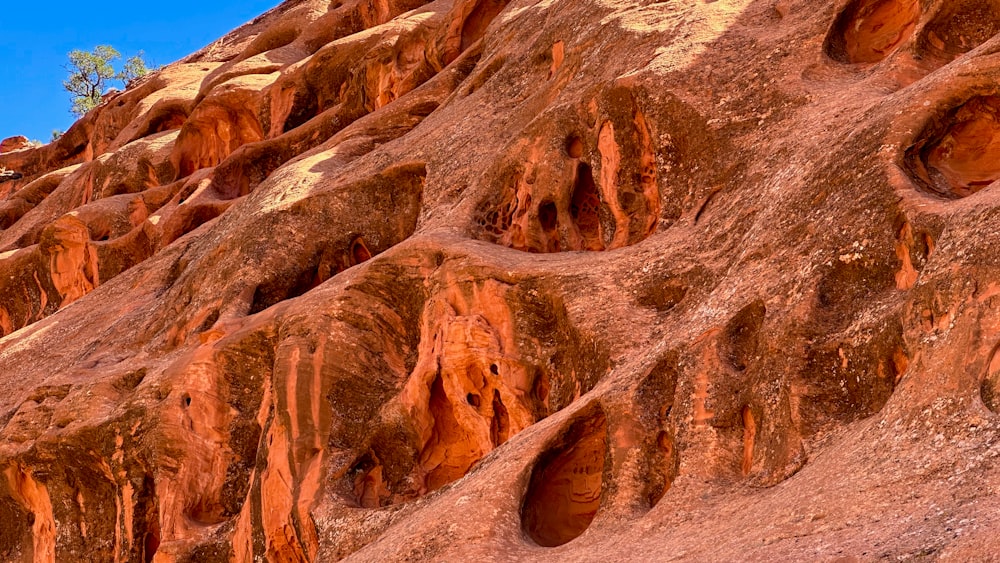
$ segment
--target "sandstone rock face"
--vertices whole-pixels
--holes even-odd
[[[30,142],[27,137],[21,136],[15,136],[4,139],[0,142],[0,153],[6,153],[22,149],[29,146]]]
[[[318,561],[983,560],[993,557],[1000,520],[1000,263],[997,258],[1000,164],[1000,2],[977,0],[679,0],[671,2],[487,0],[290,0],[206,48],[107,99],[52,144],[0,154],[0,266],[0,557],[5,561]]]

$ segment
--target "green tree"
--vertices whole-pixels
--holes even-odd
[[[102,95],[110,85],[121,83],[128,87],[136,80],[149,72],[141,52],[127,59],[119,72],[112,63],[121,59],[121,54],[114,48],[108,45],[98,45],[93,51],[73,50],[68,55],[69,63],[65,68],[70,74],[63,83],[64,88],[71,94],[72,107],[70,111],[78,116],[82,116],[100,104]]]
[[[117,73],[110,62],[121,58],[120,52],[108,45],[99,45],[91,52],[80,50],[73,50],[68,54],[69,64],[66,68],[69,73],[67,80],[63,84],[64,88],[72,94],[72,113],[82,116],[99,104],[103,93],[109,82],[115,79]]]
[[[137,55],[130,57],[126,60],[118,77],[123,82],[127,88],[133,85],[135,81],[148,74],[150,70],[147,66],[143,58],[144,52],[140,50]]]

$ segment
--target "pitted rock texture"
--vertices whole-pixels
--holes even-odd
[[[290,0],[200,51],[109,97],[56,141],[40,147],[5,141],[0,163],[0,561],[477,561],[992,560],[1000,527],[1000,294],[997,213],[1000,208],[1000,4],[990,1],[904,0],[683,0],[639,3],[616,0]]]

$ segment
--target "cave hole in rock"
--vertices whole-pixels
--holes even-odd
[[[129,391],[134,389],[140,385],[147,375],[147,368],[138,368],[140,369],[130,371],[121,376],[115,384],[115,387],[124,391]]]
[[[264,134],[256,112],[245,103],[235,107],[218,104],[207,105],[203,102],[188,118],[180,130],[171,155],[171,161],[176,171],[175,180],[185,178],[198,170],[217,166],[241,146],[258,142],[264,139]]]
[[[994,347],[984,375],[980,384],[980,398],[988,409],[993,412],[1000,414],[1000,343]]]
[[[177,200],[177,205],[179,206],[185,203],[189,198],[193,196],[198,189],[199,183],[195,182],[191,182],[185,184],[178,192],[176,196]]]
[[[159,133],[172,130],[179,129],[183,126],[188,117],[188,113],[185,108],[177,106],[173,106],[167,108],[157,109],[145,127],[132,140],[139,139]]]
[[[545,250],[548,252],[559,252],[558,213],[555,203],[551,201],[543,201],[538,208],[537,214],[540,226],[545,239]]]
[[[62,161],[67,162],[85,153],[90,146],[89,138],[78,135],[70,136],[71,131],[67,131],[60,139],[56,141],[57,149],[53,157],[52,161]],[[75,144],[73,140],[79,140]]]
[[[575,159],[581,158],[583,156],[584,148],[582,140],[578,135],[570,135],[566,141],[566,152],[569,157]]]
[[[639,288],[636,300],[641,306],[653,309],[662,314],[675,308],[686,297],[689,290],[688,286],[680,280],[655,280]]]
[[[521,511],[522,528],[533,541],[544,548],[562,545],[578,537],[588,528],[598,512],[604,487],[604,470],[607,451],[607,421],[603,410],[599,408],[573,423],[555,445],[539,456],[532,473]]]
[[[582,240],[583,250],[603,251],[605,247],[600,214],[601,201],[594,178],[592,168],[587,163],[579,163],[577,170],[577,174],[570,205],[570,213]]]
[[[640,418],[651,424],[660,426],[665,425],[672,409],[676,390],[678,375],[676,365],[677,361],[676,354],[670,353],[659,359],[650,371],[642,380],[636,390],[636,402]]]
[[[312,92],[302,92],[296,91],[293,97],[292,106],[282,126],[282,132],[286,133],[295,129],[308,122],[320,113],[319,101]]]
[[[501,12],[507,3],[507,0],[478,0],[473,9],[466,18],[462,25],[460,50],[464,51],[474,43],[485,35],[486,30],[495,17]]]
[[[238,148],[215,168],[212,175],[211,188],[220,200],[230,200],[239,198],[252,192],[277,169],[291,158],[301,151],[302,147],[285,144],[279,139],[274,138],[257,142],[249,143]]]
[[[216,324],[220,317],[221,313],[219,309],[213,309],[199,325],[194,332],[201,333],[205,332],[209,330]]]
[[[143,561],[146,563],[152,563],[160,544],[160,540],[158,530],[152,530],[146,534],[143,539]]]
[[[379,458],[369,451],[356,462],[350,471],[355,475],[353,487],[353,492],[357,505],[363,508],[377,508],[382,505],[383,497],[388,495],[383,476],[383,468]]]
[[[1000,95],[974,97],[939,118],[932,119],[924,129],[915,144],[907,150],[905,158],[908,170],[917,184],[934,194],[948,198],[960,198],[969,196],[988,186],[1000,178]]]
[[[350,250],[350,254],[353,260],[351,266],[363,263],[371,259],[372,255],[365,243],[363,237],[357,236],[351,243]]]
[[[420,464],[425,473],[425,486],[428,491],[433,491],[464,476],[479,458],[473,435],[469,436],[466,430],[456,419],[455,407],[445,390],[443,379],[439,373],[432,382],[430,400],[428,408],[433,420],[433,425],[430,441],[425,445],[420,457]]]
[[[677,471],[675,459],[675,451],[673,434],[667,430],[661,430],[656,434],[655,445],[659,455],[657,459],[660,463],[654,466],[652,472],[647,475],[644,490],[644,499],[649,508],[655,507],[669,489]]]
[[[838,15],[826,39],[825,48],[827,55],[839,62],[853,64],[869,64],[881,61],[907,40],[913,33],[921,14],[920,0],[854,0]]]
[[[944,3],[928,24],[924,26],[917,41],[919,53],[949,62],[958,56],[975,48],[988,40],[1000,31],[1000,0],[955,0]]]
[[[759,345],[759,337],[766,313],[766,308],[762,300],[757,300],[741,309],[727,324],[725,329],[721,348],[723,358],[731,368],[739,372],[744,372],[756,357]]]
[[[275,260],[268,269],[268,277],[255,288],[250,309],[251,314],[262,311],[282,301],[300,296],[340,273],[363,262],[405,240],[415,231],[422,204],[423,189],[427,171],[423,163],[408,162],[385,170],[358,183],[352,191],[355,197],[362,198],[364,206],[372,206],[373,213],[357,218],[359,232],[373,231],[368,235],[353,233],[347,238],[337,237],[334,241],[310,240],[307,247],[296,249],[297,260]],[[373,241],[373,246],[369,247],[367,240]]]
[[[377,424],[368,447],[384,461],[389,503],[393,504],[419,498],[463,477],[494,449],[504,446],[516,434],[567,406],[591,389],[609,371],[603,352],[569,326],[562,300],[545,292],[546,287],[506,289],[491,282],[482,290],[461,289],[463,296],[478,295],[477,301],[458,309],[462,314],[428,328],[431,332],[421,332],[422,341],[436,344],[424,347],[398,400],[404,416],[404,432],[394,420]],[[487,317],[481,311],[495,311],[497,307],[511,307],[513,303],[523,303],[514,312],[517,326],[547,340],[543,343],[527,340],[523,351],[505,354],[501,350],[513,348]],[[527,303],[516,297],[508,301],[507,291],[524,292]],[[423,314],[437,314],[440,308],[427,305]],[[450,311],[457,306],[446,300]],[[494,348],[493,342],[500,343],[500,351]],[[488,352],[482,346],[490,342]]]
[[[646,437],[642,443],[644,467],[640,474],[643,497],[650,508],[656,505],[670,487],[677,473],[677,465],[674,448],[673,428],[670,419],[677,387],[678,372],[676,367],[678,359],[676,353],[669,353],[661,357],[639,384],[636,389],[634,401],[636,415],[633,420],[639,432]]]
[[[2,208],[0,208],[0,231],[5,230],[11,227],[32,209],[31,204],[20,202],[15,203],[8,203]]]
[[[523,390],[513,387],[511,382],[489,376],[490,368],[471,359],[458,361],[446,359],[436,371],[422,375],[420,386],[427,391],[410,407],[419,441],[414,445],[418,451],[417,462],[410,480],[418,485],[409,492],[419,496],[434,491],[464,476],[488,453],[505,443],[515,434],[548,413],[538,413],[544,407],[533,403]]]
[[[826,321],[810,328],[804,337],[813,343],[806,350],[806,361],[793,386],[801,390],[796,396],[801,432],[807,436],[835,426],[868,417],[882,410],[893,394],[897,384],[904,376],[910,364],[909,354],[906,347],[902,321],[896,320],[884,326],[872,327],[866,338],[850,342],[837,335],[829,336]],[[855,314],[845,315],[845,323],[838,322],[841,331]],[[856,303],[869,304],[874,302],[873,298],[859,298]],[[866,305],[854,305],[862,310]]]
[[[498,447],[508,440],[510,432],[510,423],[508,410],[503,403],[500,394],[498,390],[494,390],[492,404],[493,416],[491,422],[491,440],[495,448]]]
[[[297,276],[285,277],[281,276],[258,286],[254,292],[249,313],[255,314],[265,310],[283,301],[303,295],[313,287],[313,281],[316,276],[316,266],[302,270]]]
[[[140,559],[145,563],[151,563],[160,546],[161,540],[161,533],[159,519],[159,514],[156,497],[155,485],[152,475],[144,475],[139,501],[136,506],[143,509],[137,510],[133,517],[135,526],[145,529],[137,546],[141,550]]]
[[[554,202],[550,201],[544,201],[539,205],[538,212],[539,221],[543,230],[548,233],[556,231],[557,225],[558,213]]]
[[[226,521],[226,517],[224,516],[222,507],[213,502],[200,501],[196,506],[188,510],[183,513],[194,522],[206,526],[214,526]]]

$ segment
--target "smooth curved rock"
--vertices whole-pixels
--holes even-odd
[[[993,556],[1000,519],[1000,414],[1000,229],[1000,100],[996,3],[940,0],[675,0],[671,2],[444,0],[289,0],[192,55],[103,100],[53,144],[1,150],[0,187],[0,561],[443,561],[986,560]]]

